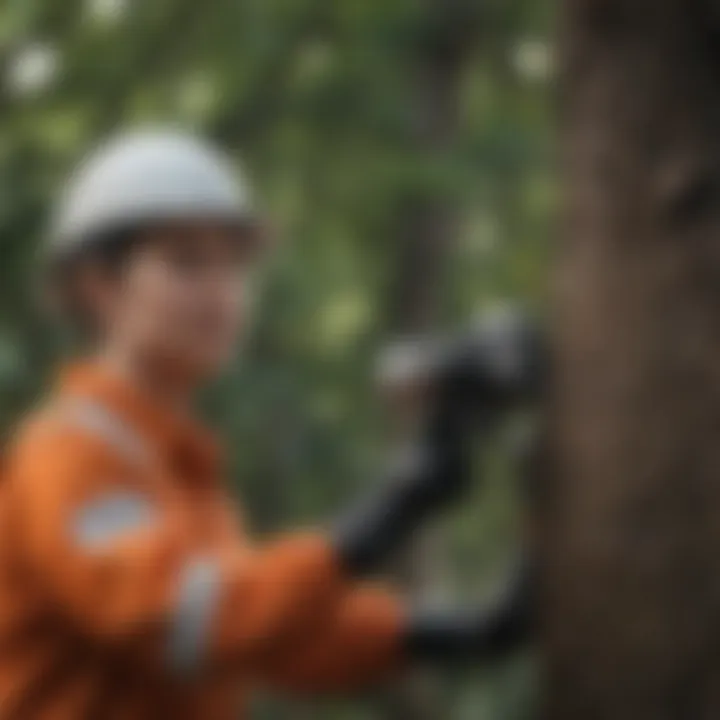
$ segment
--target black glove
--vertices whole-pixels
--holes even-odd
[[[534,600],[532,571],[524,564],[516,573],[500,598],[484,609],[468,611],[436,610],[418,610],[410,614],[405,642],[408,657],[421,661],[440,662],[463,661],[491,661],[508,654],[517,649],[531,638],[534,630]]]
[[[461,494],[470,475],[469,460],[469,438],[465,432],[447,435],[447,441],[435,442],[428,439],[400,454],[375,493],[344,516],[336,524],[333,532],[334,542],[338,555],[346,571],[358,577],[374,570],[405,542],[419,526]]]
[[[539,329],[530,317],[519,311],[513,308],[484,312],[470,329],[454,337],[412,340],[398,343],[387,349],[380,367],[381,382],[391,389],[430,385],[434,392],[434,402],[445,418],[463,419],[467,417],[494,420],[516,405],[536,399],[546,374],[547,359],[542,336]]]

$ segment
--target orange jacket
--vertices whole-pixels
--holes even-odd
[[[346,690],[384,677],[398,664],[402,610],[392,594],[351,583],[343,575],[330,546],[321,534],[292,534],[260,547],[251,546],[223,485],[215,443],[189,421],[168,416],[141,393],[90,364],[68,372],[55,396],[30,418],[14,442],[0,493],[0,704],[4,720],[150,719],[213,720],[237,718],[247,685],[266,683],[299,692]]]

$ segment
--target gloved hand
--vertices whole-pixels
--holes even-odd
[[[466,611],[442,609],[419,609],[409,614],[405,643],[408,657],[421,661],[439,662],[460,661],[492,661],[511,652],[527,642],[534,632],[534,582],[532,568],[525,561],[517,570],[500,597],[485,608]]]
[[[428,388],[432,392],[435,415],[445,428],[452,428],[453,422],[466,422],[468,417],[492,421],[516,405],[535,399],[539,393],[546,373],[546,354],[540,331],[529,316],[514,308],[501,308],[483,313],[468,331],[454,337],[416,339],[398,343],[388,348],[380,365],[380,381],[390,390],[397,391],[413,387]]]

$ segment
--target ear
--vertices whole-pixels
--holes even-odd
[[[118,281],[109,270],[96,261],[86,259],[78,260],[47,275],[42,285],[39,298],[44,313],[54,321],[59,322],[84,335],[95,335],[108,316],[112,305],[113,287]]]

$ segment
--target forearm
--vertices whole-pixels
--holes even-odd
[[[388,381],[388,385],[423,383],[431,387],[432,402],[425,423],[412,452],[406,454],[390,471],[376,492],[336,523],[333,534],[341,560],[350,573],[356,576],[372,571],[408,539],[414,531],[451,501],[460,497],[470,477],[469,457],[472,439],[481,441],[484,432],[509,409],[536,396],[544,373],[545,358],[539,333],[527,318],[516,312],[495,317],[489,316],[470,334],[446,343],[433,344],[429,347],[406,347],[403,352],[416,362],[389,364],[409,366],[408,373],[399,372],[397,366]]]
[[[383,589],[350,585],[335,606],[311,629],[279,652],[266,658],[266,664],[260,669],[258,680],[287,691],[300,694],[339,693],[355,691],[376,683],[391,680],[397,672],[417,662],[439,665],[461,662],[493,662],[519,648],[530,639],[533,631],[531,577],[524,571],[515,575],[498,601],[484,609],[465,612],[446,610],[434,612],[413,610],[401,597]]]
[[[465,461],[464,437],[458,435],[455,440],[441,443],[424,442],[400,454],[376,489],[336,521],[332,530],[333,541],[342,564],[350,575],[361,576],[374,570],[404,543],[416,529],[441,510],[460,493],[468,472]]]
[[[296,638],[293,644],[266,658],[264,664],[256,668],[258,682],[270,685],[274,688],[302,695],[353,692],[390,679],[395,673],[403,668],[407,661],[405,643],[407,615],[404,601],[396,594],[377,587],[350,584],[335,606],[324,613],[315,626]]]

